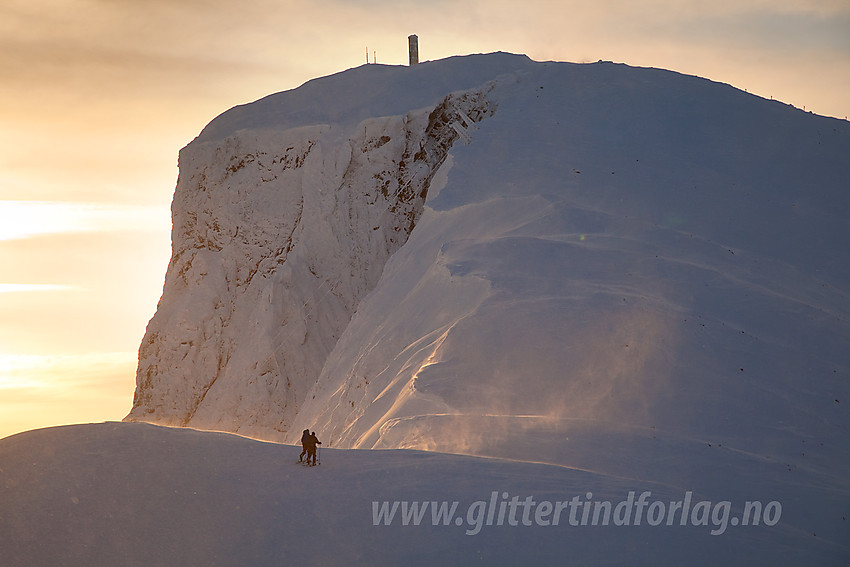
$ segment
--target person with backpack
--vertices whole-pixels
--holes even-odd
[[[308,454],[308,442],[310,437],[310,433],[309,429],[305,429],[302,433],[301,441],[302,447],[302,451],[299,457],[299,462],[301,462],[305,454]],[[308,458],[309,461],[309,455]]]
[[[312,455],[312,465],[315,466],[317,457],[316,455],[317,449],[317,445],[322,444],[318,439],[315,434],[315,432],[311,432],[307,440],[306,446],[307,454],[307,463],[309,464]]]

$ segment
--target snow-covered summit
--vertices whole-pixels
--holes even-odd
[[[224,113],[182,152],[174,205],[173,254],[160,304],[140,349],[136,400],[128,419],[233,432],[294,443],[308,426],[336,447],[427,449],[550,462],[674,483],[715,462],[715,455],[657,466],[694,445],[735,453],[741,460],[816,471],[846,487],[850,463],[846,452],[850,333],[850,226],[850,128],[846,122],[810,114],[699,78],[614,64],[537,63],[516,55],[495,54],[436,61],[415,68],[363,66]]]
[[[367,119],[383,116],[403,115],[412,110],[432,106],[449,92],[475,88],[504,74],[514,74],[524,69],[534,68],[535,64],[527,56],[504,53],[494,53],[486,55],[457,56],[434,62],[425,62],[412,67],[376,64],[364,65],[332,75],[312,80],[295,89],[270,95],[251,103],[232,108],[218,116],[203,129],[195,142],[208,142],[222,139],[241,130],[287,130],[304,126],[333,123],[350,128]]]
[[[748,436],[765,425],[765,416],[747,417],[768,391],[784,392],[764,408],[770,420],[784,420],[804,400],[819,415],[829,415],[847,381],[848,262],[848,125],[743,93],[729,86],[671,72],[612,64],[535,63],[523,56],[498,53],[454,58],[408,67],[365,65],[226,111],[182,151],[174,206],[173,252],[160,305],[141,346],[137,393],[129,419],[234,431],[264,438],[295,440],[302,427],[319,426],[341,446],[425,447],[476,452],[514,434],[518,415],[526,428],[579,419],[615,427],[630,425]]]

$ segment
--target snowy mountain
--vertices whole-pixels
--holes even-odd
[[[515,565],[526,543],[551,562],[580,541],[590,542],[576,553],[577,563],[610,564],[672,563],[694,549],[694,564],[800,564],[807,555],[817,564],[845,565],[850,557],[850,449],[850,357],[850,123],[809,113],[700,78],[616,64],[543,63],[498,52],[403,67],[365,65],[229,110],[214,120],[180,153],[180,174],[173,202],[172,256],[159,305],[140,348],[135,401],[127,420],[223,431],[295,444],[304,428],[315,429],[327,447],[346,449],[411,449],[482,456],[491,460],[413,452],[334,451],[341,469],[320,481],[319,489],[364,500],[341,510],[333,532],[345,537],[328,555],[357,548],[356,564],[380,562],[356,538],[388,548],[386,565],[458,552],[458,565],[478,557]],[[210,536],[233,553],[250,548],[251,537],[264,538],[258,549],[284,554],[272,533],[323,548],[326,538],[308,534],[284,508],[305,505],[296,473],[269,493],[267,484],[298,450],[219,435],[128,424],[12,437],[0,443],[1,468],[26,478],[28,450],[67,444],[70,452],[40,452],[50,467],[114,467],[139,490],[157,492],[148,462],[167,449],[166,473],[231,497],[273,524],[241,538]],[[565,539],[533,529],[492,531],[473,545],[461,529],[443,543],[440,530],[363,532],[357,515],[386,490],[393,498],[486,500],[490,492],[617,495],[647,489],[671,501],[690,491],[712,502],[730,501],[739,515],[744,501],[781,502],[781,520],[771,529],[735,529],[717,537],[678,530],[590,530]],[[7,534],[38,521],[42,496],[6,491],[3,497],[21,512],[0,522]],[[120,468],[107,449],[90,449],[86,434],[107,447],[138,446]],[[186,521],[231,508],[229,503],[191,511]],[[108,509],[118,484],[95,496]],[[409,554],[389,541],[397,535],[412,546]],[[334,521],[316,511],[309,525]],[[269,509],[257,490],[281,506]],[[188,463],[183,451],[211,466]],[[329,495],[324,512],[339,507]],[[363,466],[375,479],[351,472]]]
[[[135,404],[127,419],[238,432],[266,439],[296,441],[304,427],[318,427],[338,446],[423,448],[503,455],[494,442],[515,446],[513,432],[633,427],[757,444],[765,433],[802,411],[826,420],[838,413],[847,381],[850,179],[848,124],[758,98],[721,84],[664,71],[611,64],[540,63],[501,53],[446,59],[409,68],[365,65],[225,112],[180,153],[180,176],[174,199],[173,253],[160,303],[140,349]]]

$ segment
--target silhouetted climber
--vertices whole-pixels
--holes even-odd
[[[301,441],[302,447],[302,451],[299,457],[299,462],[302,462],[304,455],[308,453],[308,442],[310,437],[310,433],[309,429],[305,429],[302,433]],[[308,459],[309,461],[309,456]]]
[[[307,439],[306,447],[307,451],[307,462],[309,463],[312,455],[312,465],[316,465],[316,459],[317,445],[322,443],[316,438],[315,432],[311,432]]]

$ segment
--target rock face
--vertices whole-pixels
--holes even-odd
[[[488,96],[493,84],[447,94],[432,108],[415,109],[403,115],[370,118],[352,126],[323,124],[279,130],[243,130],[219,140],[193,142],[180,153],[180,175],[173,202],[172,255],[161,300],[140,347],[136,397],[129,419],[273,437],[285,433],[362,298],[376,286],[388,258],[405,243],[421,214],[431,181],[458,138],[468,141],[467,131],[496,111]]]

